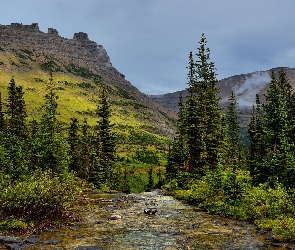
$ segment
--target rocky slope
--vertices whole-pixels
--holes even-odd
[[[233,90],[234,91],[239,105],[239,114],[242,126],[248,125],[252,112],[252,106],[255,102],[255,95],[258,94],[260,95],[262,100],[264,100],[264,94],[267,90],[269,85],[271,72],[274,71],[275,74],[278,75],[280,70],[284,69],[291,84],[295,88],[295,68],[279,67],[264,71],[262,71],[245,74],[237,75],[226,78],[219,81],[216,85],[220,90],[221,104],[225,109],[228,102],[227,100]],[[150,96],[154,101],[176,113],[178,112],[178,106],[179,96],[181,92],[184,99],[189,94],[187,90],[179,91],[162,95],[152,95]]]
[[[59,82],[59,90],[69,90],[68,95],[70,92],[69,84],[73,87],[84,86],[84,95],[89,96],[95,94],[94,99],[98,97],[95,89],[101,80],[110,86],[115,111],[121,116],[121,120],[128,125],[128,120],[131,116],[134,118],[132,122],[137,123],[142,127],[147,124],[149,127],[148,132],[168,136],[173,135],[173,125],[172,121],[176,117],[174,113],[155,102],[149,97],[141,92],[128,81],[125,79],[124,75],[117,71],[113,66],[107,53],[103,47],[95,42],[90,40],[85,32],[74,33],[73,39],[69,39],[61,37],[56,29],[49,28],[47,33],[40,31],[37,22],[30,25],[25,25],[17,23],[13,23],[10,25],[0,25],[0,76],[0,88],[8,84],[6,75],[21,77],[15,81],[25,83],[25,90],[30,91],[37,80],[41,82],[48,78],[49,71],[52,71],[54,76]],[[85,101],[84,110],[84,115],[86,115],[89,109]],[[81,81],[85,82],[89,85],[81,85]],[[37,89],[35,98],[39,98]],[[67,79],[72,79],[70,83]],[[67,105],[72,105],[69,101]],[[35,115],[32,111],[30,115]],[[92,90],[90,93],[90,86]]]

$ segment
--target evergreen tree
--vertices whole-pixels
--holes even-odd
[[[267,153],[263,159],[264,165],[267,166],[267,172],[264,174],[268,177],[267,181],[272,185],[276,182],[284,183],[288,187],[295,187],[294,180],[295,182],[294,170],[295,165],[295,160],[293,156],[294,144],[291,143],[289,134],[290,128],[295,125],[289,123],[289,104],[291,93],[291,87],[286,78],[284,71],[280,71],[279,79],[275,79],[274,73],[272,73],[270,86],[266,96],[266,104],[264,105],[266,133],[265,146],[267,149]],[[290,178],[292,174],[294,177]]]
[[[179,101],[178,106],[179,110],[178,114],[178,118],[176,124],[176,134],[174,138],[171,146],[171,150],[169,150],[168,162],[166,168],[166,175],[168,179],[172,179],[176,177],[178,172],[181,171],[186,171],[186,164],[188,157],[188,153],[186,133],[186,112],[182,97],[182,93],[180,93]]]
[[[95,144],[96,158],[90,174],[90,179],[94,181],[96,185],[100,185],[109,182],[111,183],[112,181],[114,171],[115,149],[115,135],[112,129],[115,124],[111,124],[110,118],[111,116],[111,106],[108,99],[109,98],[106,84],[102,83],[101,86],[100,99],[99,103],[97,107],[96,113],[99,119],[95,127],[96,133],[96,137],[94,141]]]
[[[243,163],[243,151],[241,143],[240,127],[238,119],[237,103],[234,92],[232,91],[231,95],[228,100],[229,100],[229,105],[227,109],[226,123],[227,123],[229,142],[229,146],[228,150],[229,158],[235,168],[238,167],[242,167]]]
[[[292,101],[291,86],[287,79],[284,71],[280,71],[280,74],[278,80],[275,76],[274,72],[272,72],[270,85],[266,95],[266,102],[263,106],[257,101],[256,113],[253,117],[249,126],[250,148],[250,170],[255,184],[268,182],[272,186],[274,186],[276,182],[282,183],[287,188],[295,188],[295,159],[293,155],[294,149],[294,144],[292,140],[292,129],[293,131],[292,116],[293,112],[292,107]]]
[[[34,147],[32,150],[38,154],[36,155],[37,161],[37,166],[42,169],[50,169],[54,173],[62,173],[67,169],[69,160],[68,151],[68,144],[66,140],[62,134],[62,129],[60,124],[57,118],[57,108],[58,106],[57,101],[58,97],[54,91],[54,85],[53,81],[52,74],[50,74],[48,89],[45,99],[44,113],[41,118],[40,127],[38,134],[34,142]]]
[[[92,135],[91,137],[89,126],[87,120],[87,118],[84,118],[82,129],[81,147],[82,159],[82,164],[81,168],[80,173],[81,178],[86,179],[89,177],[88,175],[93,164],[92,149],[91,144],[92,146],[92,139],[91,141]]]
[[[266,180],[264,174],[263,166],[261,164],[261,160],[265,155],[266,153],[264,145],[265,132],[265,128],[263,118],[263,106],[260,100],[259,95],[256,95],[256,106],[257,107],[253,106],[253,113],[250,122],[248,126],[248,131],[250,143],[249,152],[249,164],[250,172],[252,176],[254,184],[264,183]]]
[[[1,92],[0,94],[0,132],[4,132],[5,130],[5,126],[6,128],[5,123],[5,114],[4,116],[5,112],[3,110],[3,105],[1,96]]]
[[[68,135],[69,151],[68,153],[70,157],[69,170],[70,170],[76,173],[79,177],[83,177],[84,173],[80,173],[82,172],[82,163],[81,146],[79,132],[79,124],[77,118],[71,118],[71,122]]]
[[[219,105],[220,98],[217,97],[219,91],[215,85],[217,81],[216,76],[214,63],[210,61],[210,51],[206,44],[207,42],[203,33],[202,35],[197,55],[198,59],[193,65],[190,53],[189,66],[189,86],[188,90],[190,94],[187,101],[187,131],[189,151],[189,172],[192,172],[198,176],[201,176],[205,174],[207,170],[214,170],[221,161],[225,132],[222,114],[222,111]]]
[[[8,131],[19,137],[23,137],[26,133],[25,129],[26,127],[25,120],[27,116],[26,109],[26,105],[23,97],[24,93],[22,89],[22,86],[16,86],[14,79],[12,78],[9,84],[8,90],[8,94],[6,114],[8,115]]]

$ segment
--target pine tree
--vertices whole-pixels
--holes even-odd
[[[4,112],[5,113],[3,110],[3,105],[1,96],[1,92],[0,94],[0,132],[4,132],[6,127],[5,120]]]
[[[48,89],[48,91],[45,96],[44,114],[42,115],[40,124],[40,128],[34,142],[34,152],[38,152],[36,158],[38,159],[37,166],[42,169],[50,169],[54,173],[62,173],[67,170],[68,166],[69,159],[68,152],[68,144],[66,140],[62,134],[62,129],[60,124],[57,118],[58,113],[57,112],[58,102],[57,104],[58,97],[55,92],[54,84],[52,74],[50,74]]]
[[[263,118],[263,106],[261,102],[258,93],[256,96],[256,106],[257,107],[253,106],[253,113],[250,122],[248,126],[248,131],[250,143],[249,152],[249,165],[250,173],[253,179],[254,184],[265,183],[266,179],[264,175],[264,167],[261,163],[261,159],[265,156],[266,153],[264,145],[265,135],[265,128]]]
[[[290,135],[289,131],[293,124],[290,124],[289,120],[290,106],[291,86],[288,82],[284,71],[280,71],[279,79],[275,79],[274,73],[272,73],[270,86],[266,96],[266,104],[264,105],[266,133],[265,146],[267,149],[267,153],[263,160],[265,166],[268,166],[266,176],[268,177],[267,181],[272,185],[276,182],[284,183],[286,187],[294,187],[295,175],[294,177],[295,158],[293,156],[294,148],[294,144],[291,144]],[[293,178],[290,178],[290,174],[294,176]]]
[[[176,177],[179,172],[180,171],[184,172],[188,169],[186,169],[186,164],[188,157],[188,153],[186,133],[186,112],[182,97],[182,93],[180,93],[179,101],[178,106],[179,110],[178,114],[178,118],[176,124],[176,133],[171,146],[171,150],[169,150],[168,161],[166,168],[166,175],[168,179],[172,179]]]
[[[25,120],[27,116],[26,109],[26,105],[23,97],[24,93],[22,89],[22,86],[16,86],[14,79],[12,78],[9,84],[8,90],[8,94],[6,114],[8,115],[8,122],[7,120],[8,127],[8,131],[19,137],[21,137],[25,136],[26,132],[26,120]]]
[[[257,101],[256,113],[253,117],[249,126],[250,148],[250,170],[253,180],[256,185],[262,183],[269,183],[272,187],[278,182],[283,184],[287,188],[295,188],[295,159],[293,155],[295,146],[292,140],[292,130],[294,125],[290,122],[292,119],[292,105],[289,104],[292,101],[291,86],[287,79],[284,71],[280,71],[280,74],[278,80],[275,76],[274,72],[272,72],[270,85],[266,95],[266,103],[262,105]]]
[[[92,135],[91,137],[89,126],[87,120],[87,118],[84,118],[82,129],[81,148],[82,157],[82,161],[81,172],[80,171],[81,178],[86,179],[90,176],[89,175],[90,169],[92,169],[93,161],[92,153],[92,149],[91,144],[92,146],[92,139],[91,141]]]
[[[69,171],[70,170],[77,174],[77,176],[82,177],[83,177],[84,174],[82,170],[82,163],[81,146],[79,132],[79,124],[77,118],[71,118],[71,122],[68,134],[69,151],[68,153],[70,157],[69,167]]]
[[[97,107],[96,113],[99,119],[95,127],[96,135],[94,142],[96,146],[96,159],[90,174],[90,179],[95,180],[96,184],[98,185],[109,182],[111,183],[112,181],[114,171],[115,149],[115,134],[112,130],[114,124],[112,124],[110,120],[111,114],[111,106],[108,99],[109,98],[106,84],[102,83],[101,86],[100,99],[99,103]]]
[[[227,109],[226,123],[227,123],[229,142],[229,146],[228,151],[230,160],[235,168],[237,167],[240,168],[243,164],[243,151],[241,143],[240,127],[238,119],[237,101],[236,100],[234,92],[232,91],[231,95],[228,100],[229,100],[229,105]]]
[[[222,149],[224,141],[225,131],[221,109],[219,102],[220,98],[217,97],[219,91],[215,86],[217,81],[216,76],[214,63],[210,61],[210,51],[206,44],[207,42],[203,33],[202,35],[197,55],[198,59],[193,65],[190,53],[189,66],[189,72],[188,76],[189,80],[189,86],[188,90],[190,94],[186,103],[187,109],[187,131],[189,150],[189,172],[192,172],[198,176],[201,176],[205,174],[207,170],[214,170],[221,161]]]

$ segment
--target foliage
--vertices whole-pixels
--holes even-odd
[[[63,175],[55,175],[50,171],[42,171],[38,170],[31,176],[29,176],[24,180],[19,181],[12,187],[7,179],[5,183],[1,182],[0,205],[0,214],[3,219],[0,224],[0,230],[22,229],[21,228],[35,225],[40,222],[55,219],[61,219],[70,211],[74,208],[77,202],[77,198],[81,190],[81,183],[71,174],[67,173]]]
[[[142,148],[137,149],[132,157],[132,159],[139,161],[143,163],[145,163],[155,165],[160,165],[159,158],[156,152],[152,150],[147,149],[144,147],[140,147]]]
[[[40,67],[43,71],[52,72],[63,72],[62,68],[54,61],[52,60],[48,60],[50,61],[45,62],[41,64],[40,63]]]
[[[254,110],[253,116],[249,125],[250,149],[249,165],[254,184],[257,185],[261,183],[268,183],[273,186],[277,181],[283,184],[287,189],[295,187],[294,183],[295,163],[295,159],[293,154],[295,146],[293,139],[294,137],[294,126],[292,114],[294,113],[292,99],[291,86],[286,78],[284,70],[280,71],[279,79],[276,79],[274,73],[272,73],[270,85],[266,95],[266,104],[261,104],[257,96],[256,107]]]
[[[99,119],[95,127],[94,144],[95,162],[92,167],[89,174],[89,178],[91,182],[98,186],[112,180],[114,170],[115,150],[115,134],[112,130],[114,124],[111,123],[110,118],[112,114],[110,106],[108,99],[107,87],[103,82],[101,85],[100,99],[101,98],[97,107],[96,113]]]
[[[85,78],[94,80],[94,82],[97,86],[98,85],[102,82],[102,77],[99,75],[94,73],[88,69],[83,67],[78,66],[71,63],[66,66],[65,67],[67,71],[75,75]]]

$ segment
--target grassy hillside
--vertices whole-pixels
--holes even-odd
[[[13,77],[17,85],[22,85],[25,93],[24,97],[26,102],[28,114],[28,120],[41,118],[42,112],[42,107],[49,77],[49,71],[52,70],[56,93],[59,97],[58,104],[59,120],[65,124],[65,128],[70,122],[70,117],[76,117],[81,123],[86,117],[90,125],[95,125],[97,120],[95,112],[98,101],[99,86],[103,78],[99,75],[85,68],[71,64],[66,65],[56,60],[52,59],[44,61],[40,61],[27,50],[15,50],[11,52],[4,52],[2,48],[0,55],[0,91],[2,95],[2,100],[5,104],[9,80]],[[109,92],[113,111],[112,122],[115,123],[115,129],[118,134],[118,154],[121,156],[132,155],[136,150],[142,146],[155,150],[161,155],[163,155],[168,143],[167,135],[160,131],[152,109],[139,102],[128,92],[116,86],[108,85],[108,92]]]

